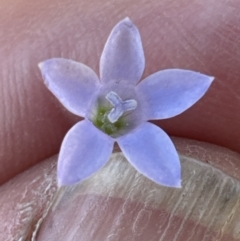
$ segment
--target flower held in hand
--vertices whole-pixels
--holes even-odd
[[[106,164],[112,152],[114,143],[116,141],[127,159],[139,172],[155,182],[166,186],[181,187],[181,168],[178,154],[171,140],[163,130],[147,121],[152,120],[169,118],[178,115],[190,107],[204,95],[214,78],[193,71],[177,69],[169,69],[157,72],[139,82],[145,66],[145,59],[140,36],[138,30],[128,17],[115,26],[110,35],[104,48],[100,61],[100,80],[93,70],[83,64],[70,60],[58,58],[49,59],[39,64],[45,83],[49,89],[69,111],[85,119],[74,125],[66,135],[61,147],[58,164],[58,185],[71,185],[87,178]]]

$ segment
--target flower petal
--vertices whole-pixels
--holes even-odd
[[[156,74],[151,75],[138,84],[137,89],[139,93],[142,98],[142,101],[145,106],[145,110],[146,120],[161,119],[169,118],[177,115],[183,112],[194,104],[205,94],[212,82],[214,78],[209,76],[198,73],[193,71],[177,69],[169,69],[161,71],[154,73]]]
[[[111,137],[106,135],[96,128],[92,123],[87,120],[83,120],[72,127],[65,137],[62,144],[59,156],[58,165],[58,181],[59,185],[69,185],[74,184],[87,178],[98,170],[106,164],[112,152],[113,148],[114,141]]]
[[[99,80],[97,76],[94,71],[85,65],[71,60],[58,58],[54,58],[45,61],[39,64],[40,69],[45,83],[49,89],[59,100],[68,110],[77,115],[84,117],[88,108],[89,103],[90,103],[93,96],[95,95],[99,85],[100,85]]]
[[[144,70],[145,62],[144,54],[141,40],[139,32],[135,25],[131,21],[129,18],[125,18],[115,26],[110,35],[105,45],[100,61],[100,78],[102,82],[106,83],[112,80],[118,82],[123,81],[127,82],[131,84],[136,84],[140,79]]]
[[[124,136],[119,137],[117,141],[121,149],[125,156],[132,165],[141,173],[150,179],[159,184],[172,187],[181,187],[181,168],[179,158],[175,148],[172,142],[166,133],[161,129],[153,124],[149,123],[143,123],[137,128],[132,132]]]

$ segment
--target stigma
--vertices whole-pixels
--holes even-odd
[[[137,101],[133,99],[131,99],[123,101],[118,95],[118,94],[113,91],[112,91],[108,93],[105,98],[110,102],[113,107],[108,114],[107,117],[110,122],[113,123],[117,122],[120,117],[126,112],[134,110],[137,108]]]

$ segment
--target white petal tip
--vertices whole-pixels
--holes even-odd
[[[64,187],[70,186],[76,184],[74,183],[64,183],[64,181],[62,181],[58,180],[57,184],[58,188],[62,187],[66,186]],[[77,182],[76,181],[76,183],[77,183]]]
[[[169,188],[180,188],[178,189],[182,188],[181,180],[178,180],[180,181],[174,184],[172,182],[171,184],[167,183],[168,184],[162,183],[157,183],[159,184]]]
[[[211,76],[210,75],[209,79],[211,83],[214,81],[215,77]]]
[[[128,17],[126,17],[122,20],[125,21],[130,21],[131,22],[130,18]]]
[[[58,178],[57,183],[58,188],[63,187],[61,186],[65,186]]]
[[[38,65],[39,69],[42,70],[43,68],[43,62],[40,62]]]
[[[182,185],[180,180],[179,184],[178,182],[176,186],[173,187],[178,188],[180,188],[178,189],[182,188]]]
[[[129,17],[127,17],[123,19],[120,23],[123,23],[124,24],[128,27],[132,27],[133,25],[133,23]]]
[[[58,176],[57,180],[57,184],[58,188],[62,187],[66,186],[64,187],[75,184],[73,183],[69,183],[65,180],[63,179],[65,178],[61,178]]]
[[[58,178],[57,184],[58,188],[62,187],[66,186],[65,187],[74,185],[81,182],[83,180],[65,180],[63,177],[63,180],[61,180]]]

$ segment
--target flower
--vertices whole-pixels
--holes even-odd
[[[100,80],[93,70],[81,63],[66,59],[58,58],[49,59],[39,64],[45,84],[48,88],[70,112],[85,118],[73,126],[66,135],[63,141],[59,155],[57,175],[59,185],[69,185],[74,184],[87,178],[105,165],[109,159],[113,149],[114,142],[117,142],[127,160],[141,173],[150,179],[159,184],[171,187],[181,187],[181,167],[179,157],[173,143],[165,132],[157,126],[147,120],[165,119],[178,115],[196,103],[207,91],[214,78],[193,71],[177,69],[169,69],[157,72],[140,81],[145,65],[145,60],[139,31],[129,18],[125,18],[114,27],[105,45],[100,61]]]

